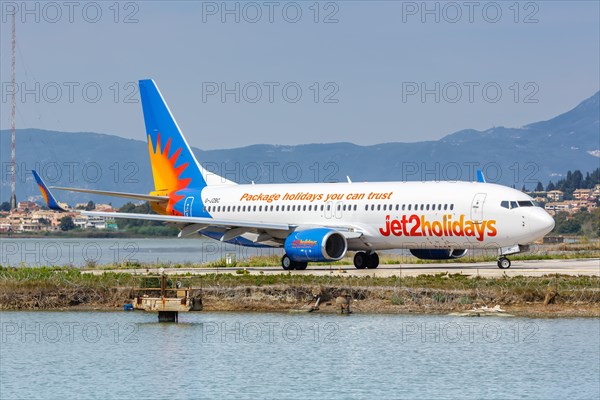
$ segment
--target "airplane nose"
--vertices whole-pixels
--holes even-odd
[[[550,232],[554,229],[555,225],[555,221],[553,217],[546,212],[544,212],[543,224],[544,228],[543,228],[546,233]]]
[[[532,222],[533,222],[532,226],[535,231],[539,233],[541,236],[545,235],[553,230],[555,226],[555,222],[552,216],[548,214],[545,210],[540,209],[538,212],[536,212]]]

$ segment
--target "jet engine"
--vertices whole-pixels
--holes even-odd
[[[347,242],[345,237],[339,232],[335,230],[326,228],[316,228],[292,232],[286,239],[284,245],[285,252],[290,259],[296,262],[312,262],[335,261],[342,259],[345,255],[347,251]]]

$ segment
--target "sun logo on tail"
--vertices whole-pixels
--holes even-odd
[[[168,139],[163,149],[161,146],[161,136],[158,132],[156,143],[156,148],[153,147],[152,141],[149,134],[148,139],[149,153],[156,191],[168,191],[171,200],[167,209],[170,213],[174,205],[184,197],[175,193],[180,190],[187,188],[192,178],[181,178],[182,173],[185,171],[189,164],[188,161],[177,166],[176,165],[182,149],[180,148],[175,151],[169,156],[171,144],[171,138]]]

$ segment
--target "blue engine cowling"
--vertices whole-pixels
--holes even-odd
[[[420,259],[435,260],[443,260],[460,258],[466,255],[468,250],[466,249],[453,249],[455,250],[447,249],[410,249],[411,254],[416,257]]]
[[[345,237],[340,233],[334,230],[325,228],[316,228],[292,232],[286,239],[284,245],[285,252],[290,259],[297,262],[307,262],[336,261],[342,259],[345,255],[347,251],[347,242]]]

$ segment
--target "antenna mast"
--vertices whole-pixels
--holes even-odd
[[[15,103],[16,81],[16,21],[15,12],[12,15],[12,56],[11,69],[12,93],[11,97],[12,99],[11,124],[11,192],[10,205],[11,209],[15,209],[17,206],[15,188]]]

